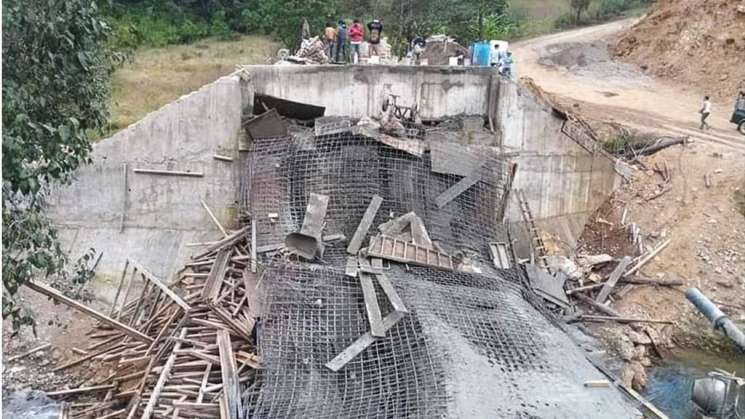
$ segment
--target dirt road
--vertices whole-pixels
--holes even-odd
[[[595,119],[618,122],[635,128],[652,129],[669,132],[675,135],[685,135],[704,142],[718,144],[730,149],[745,152],[745,136],[740,135],[729,121],[734,103],[713,103],[713,111],[709,122],[713,129],[700,131],[698,125],[700,107],[705,92],[693,86],[687,86],[652,78],[636,67],[615,61],[607,55],[606,45],[613,42],[613,36],[636,22],[633,18],[606,24],[568,31],[519,42],[511,46],[516,58],[516,73],[518,77],[530,77],[546,91],[559,97],[562,102],[579,106],[583,114]]]

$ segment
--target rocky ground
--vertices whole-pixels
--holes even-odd
[[[685,285],[676,287],[635,285],[617,295],[611,306],[625,316],[673,321],[672,325],[621,325],[609,323],[590,327],[628,364],[622,379],[636,388],[642,388],[646,382],[645,367],[666,356],[671,350],[693,348],[723,355],[733,353],[733,347],[721,333],[713,331],[710,325],[684,297],[684,291],[689,287],[697,287],[717,304],[735,321],[745,325],[745,209],[741,203],[745,188],[745,167],[740,153],[721,149],[717,151],[709,145],[694,143],[668,148],[652,156],[640,158],[641,164],[636,164],[632,179],[618,190],[608,204],[595,215],[583,235],[578,253],[607,253],[617,259],[636,253],[627,228],[621,225],[624,212],[626,226],[634,222],[640,229],[644,245],[652,247],[670,238],[670,244],[641,270],[641,276],[659,280],[681,279]],[[656,168],[669,167],[670,179],[666,182]]]
[[[14,331],[9,321],[3,321],[3,362],[2,369],[3,393],[29,388],[48,391],[84,384],[105,373],[97,361],[85,362],[79,366],[57,372],[51,371],[56,367],[81,356],[73,353],[73,348],[84,349],[90,342],[90,338],[85,334],[92,329],[94,322],[91,318],[62,305],[56,305],[39,294],[24,288],[19,291],[26,307],[33,311],[36,322],[35,330],[29,327]],[[10,358],[48,343],[52,345],[48,348],[17,360],[8,362]],[[97,309],[106,309],[94,302],[90,305]]]

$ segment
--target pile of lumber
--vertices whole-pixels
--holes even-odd
[[[638,273],[641,267],[650,261],[672,241],[668,239],[663,241],[653,248],[648,249],[645,253],[635,258],[627,256],[621,259],[610,274],[602,280],[589,284],[579,284],[567,290],[566,294],[576,302],[580,302],[602,315],[596,315],[577,313],[573,317],[577,319],[596,322],[613,321],[624,323],[644,322],[649,323],[672,323],[664,320],[633,318],[625,317],[609,306],[608,302],[612,300],[612,293],[616,293],[621,296],[629,291],[633,285],[677,286],[684,285],[680,279],[652,279],[640,277]]]
[[[188,263],[174,286],[168,286],[140,264],[131,260],[126,263],[114,302],[109,313],[105,314],[84,306],[41,284],[29,284],[30,288],[92,316],[100,322],[90,335],[95,342],[84,349],[78,349],[79,358],[55,368],[55,373],[96,359],[111,365],[109,376],[78,388],[64,389],[47,393],[51,397],[63,400],[74,395],[76,402],[65,405],[60,418],[243,418],[242,390],[252,380],[259,365],[252,335],[258,305],[255,296],[257,282],[250,254],[249,226],[231,234],[212,244]]]

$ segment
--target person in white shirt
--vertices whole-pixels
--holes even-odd
[[[711,104],[709,96],[705,96],[704,99],[703,105],[700,111],[701,117],[701,122],[700,129],[702,130],[706,129],[710,129],[710,125],[706,121],[709,116],[711,112]]]

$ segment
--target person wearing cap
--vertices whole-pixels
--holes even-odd
[[[383,26],[379,19],[373,19],[367,26],[370,33],[368,41],[369,45],[369,56],[376,56],[380,55],[380,43],[382,34]]]

